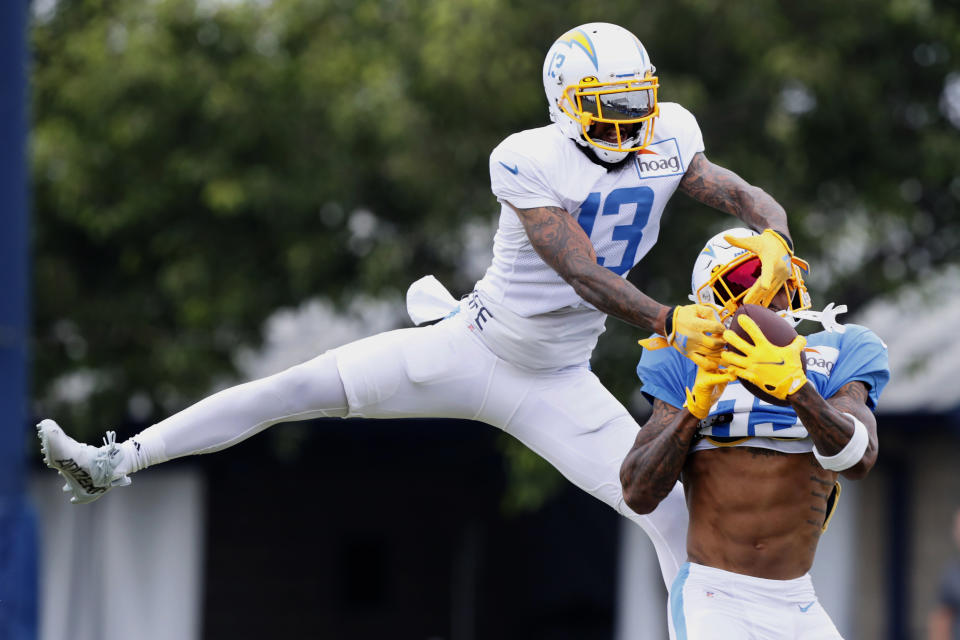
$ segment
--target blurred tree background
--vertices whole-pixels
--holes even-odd
[[[638,35],[651,53],[661,80],[661,100],[680,102],[698,116],[709,157],[774,195],[788,210],[798,253],[814,265],[809,281],[817,308],[830,301],[858,307],[934,272],[960,255],[960,5],[944,0],[810,0],[802,2],[695,0],[634,4],[606,0],[515,3],[504,0],[72,0],[36,0],[32,28],[32,165],[35,239],[34,388],[36,414],[55,416],[90,441],[106,428],[133,422],[150,423],[207,394],[216,382],[236,377],[236,350],[260,343],[265,320],[275,311],[317,297],[345,306],[359,294],[396,298],[416,277],[433,272],[457,295],[467,292],[480,273],[464,257],[489,243],[499,208],[489,191],[488,154],[508,133],[548,123],[539,70],[551,41],[575,25],[595,19],[621,24]],[[659,244],[629,277],[648,293],[669,304],[686,301],[692,260],[706,238],[735,222],[679,195],[668,206]],[[630,407],[638,330],[611,319],[592,363],[599,376]],[[518,447],[504,446],[518,486],[542,487],[515,493],[513,507],[535,507],[559,480]]]

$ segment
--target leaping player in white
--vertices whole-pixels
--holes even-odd
[[[114,486],[129,484],[129,474],[174,458],[225,449],[279,422],[325,417],[442,417],[480,420],[503,429],[554,465],[567,479],[643,527],[654,543],[667,585],[685,559],[686,509],[679,483],[654,513],[640,516],[625,506],[618,477],[620,463],[640,426],[588,368],[589,359],[608,314],[644,329],[660,332],[681,352],[693,358],[718,347],[721,328],[709,308],[700,305],[664,306],[632,286],[624,276],[655,244],[664,207],[676,188],[763,233],[744,242],[762,256],[764,273],[750,294],[757,301],[771,296],[784,284],[792,251],[785,210],[764,192],[706,159],[698,122],[683,106],[657,102],[658,77],[643,44],[629,31],[609,23],[589,23],[573,29],[553,43],[544,62],[543,78],[552,124],[511,135],[490,154],[491,188],[502,206],[491,266],[472,292],[458,303],[433,279],[418,280],[408,294],[408,308],[416,323],[442,318],[437,324],[388,332],[339,347],[281,373],[221,391],[117,444],[111,431],[100,448],[77,443],[48,418],[38,425],[45,461],[65,477],[72,502],[90,502]]]

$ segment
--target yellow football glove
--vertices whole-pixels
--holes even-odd
[[[743,302],[749,304],[757,304],[767,307],[792,274],[792,263],[793,251],[784,236],[771,229],[765,229],[760,235],[747,237],[724,236],[725,240],[734,246],[747,250],[757,255],[761,263],[761,274],[745,295]]]
[[[668,346],[672,346],[699,366],[712,371],[718,368],[720,354],[725,344],[720,337],[725,329],[717,318],[715,310],[710,305],[690,304],[673,307],[667,317],[666,328],[667,334],[666,338],[658,336],[639,341],[644,348],[654,350]]]
[[[710,410],[722,394],[727,384],[735,378],[733,374],[725,370],[721,371],[709,371],[701,367],[698,367],[693,389],[685,389],[686,395],[686,400],[683,406],[693,415],[702,421],[708,416]]]
[[[807,381],[803,368],[802,360],[806,339],[798,335],[789,345],[782,347],[777,346],[768,341],[754,320],[744,314],[737,317],[740,324],[754,342],[753,346],[730,329],[722,335],[729,345],[741,351],[743,356],[726,349],[720,357],[727,370],[741,379],[754,384],[767,393],[781,400],[786,400],[787,396],[799,390]]]

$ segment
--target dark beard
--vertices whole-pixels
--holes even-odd
[[[604,168],[609,172],[618,170],[635,158],[635,152],[628,153],[622,160],[612,163],[601,160],[596,155],[591,149],[583,146],[574,141],[572,141],[579,150],[592,162]]]

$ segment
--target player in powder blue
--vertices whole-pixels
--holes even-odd
[[[739,317],[754,346],[727,329],[722,338],[744,353],[711,352],[712,370],[700,367],[656,338],[649,340],[636,371],[654,408],[622,465],[621,480],[627,505],[640,514],[653,510],[679,477],[683,482],[689,510],[688,559],[670,588],[670,634],[673,639],[705,640],[793,638],[802,639],[835,639],[841,637],[818,601],[809,574],[820,535],[825,531],[839,495],[838,475],[858,480],[867,474],[877,458],[876,422],[873,413],[889,375],[886,345],[866,327],[836,324],[831,304],[821,313],[809,311],[810,301],[801,276],[807,265],[794,257],[791,277],[768,306],[789,321],[820,320],[825,329],[780,348],[769,343],[750,318]],[[714,306],[723,321],[729,321],[758,274],[757,256],[727,241],[756,234],[749,229],[733,229],[712,237],[698,257],[692,279],[694,300]],[[765,388],[785,406],[762,401],[741,384],[742,379]]]

